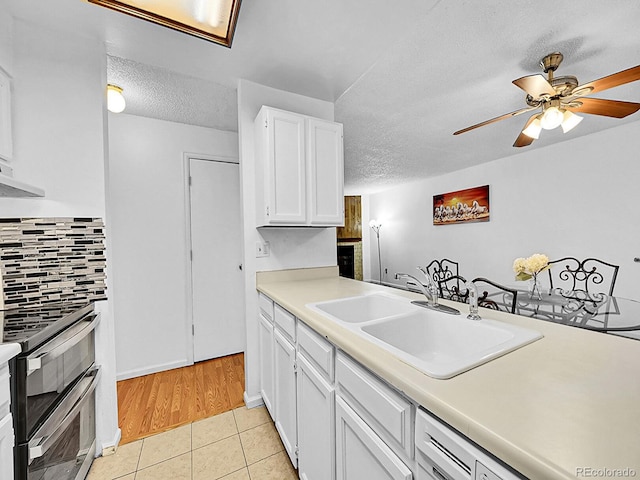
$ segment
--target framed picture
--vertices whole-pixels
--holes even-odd
[[[90,3],[98,5],[201,38],[230,48],[236,26],[241,0],[230,0],[187,2],[177,2],[173,0],[85,0]]]
[[[445,225],[458,223],[477,222],[485,222],[490,220],[489,185],[485,185],[433,196],[433,225]]]

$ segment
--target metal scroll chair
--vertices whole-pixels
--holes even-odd
[[[482,277],[478,277],[471,281],[477,286],[478,292],[478,305],[487,308],[495,310],[504,311],[511,313],[516,313],[517,299],[518,291],[514,289],[503,286],[488,279]]]
[[[452,275],[437,282],[440,298],[465,303],[467,302],[469,293],[465,286],[467,280],[463,277],[458,275]]]
[[[548,262],[551,267],[548,271],[551,292],[556,293],[565,297],[585,302],[585,308],[597,308],[599,304],[605,302],[613,293],[618,272],[619,266],[611,264],[595,258],[588,258],[581,261],[573,257],[566,257]]]
[[[444,258],[445,259],[431,261],[424,270],[431,276],[437,286],[442,281],[455,276],[459,276],[459,264],[451,260]],[[458,289],[460,288],[460,282],[455,282]]]
[[[478,287],[478,305],[485,308],[512,313],[516,313],[517,299],[518,291],[501,285],[482,277],[478,277],[471,281]],[[441,298],[464,303],[468,302],[468,297],[469,293],[466,287],[466,281],[463,276],[455,275],[438,282],[439,294]]]

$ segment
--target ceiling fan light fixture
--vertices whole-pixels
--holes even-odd
[[[124,110],[126,106],[126,102],[124,97],[122,93],[123,89],[117,85],[111,84],[107,84],[107,108],[110,112],[115,113],[120,113]]]
[[[562,124],[564,117],[563,113],[558,107],[554,106],[549,106],[544,112],[540,121],[542,129],[551,130],[556,128]]]
[[[521,132],[529,137],[534,139],[538,139],[541,131],[542,130],[540,116],[542,115],[539,115]]]
[[[583,119],[581,116],[574,114],[570,111],[565,111],[561,125],[563,133],[567,133],[579,124]]]

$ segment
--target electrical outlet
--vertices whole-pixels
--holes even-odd
[[[264,257],[268,257],[270,254],[270,246],[268,241],[262,241],[258,240],[257,242],[256,240],[256,258]]]

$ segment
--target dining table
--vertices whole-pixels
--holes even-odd
[[[602,294],[594,295],[588,298],[577,298],[568,293],[541,287],[540,292],[532,292],[517,286],[509,286],[517,291],[515,314],[575,327],[618,335],[640,340],[640,301],[631,299]],[[488,296],[502,310],[507,310],[511,308],[512,296],[494,292]]]

